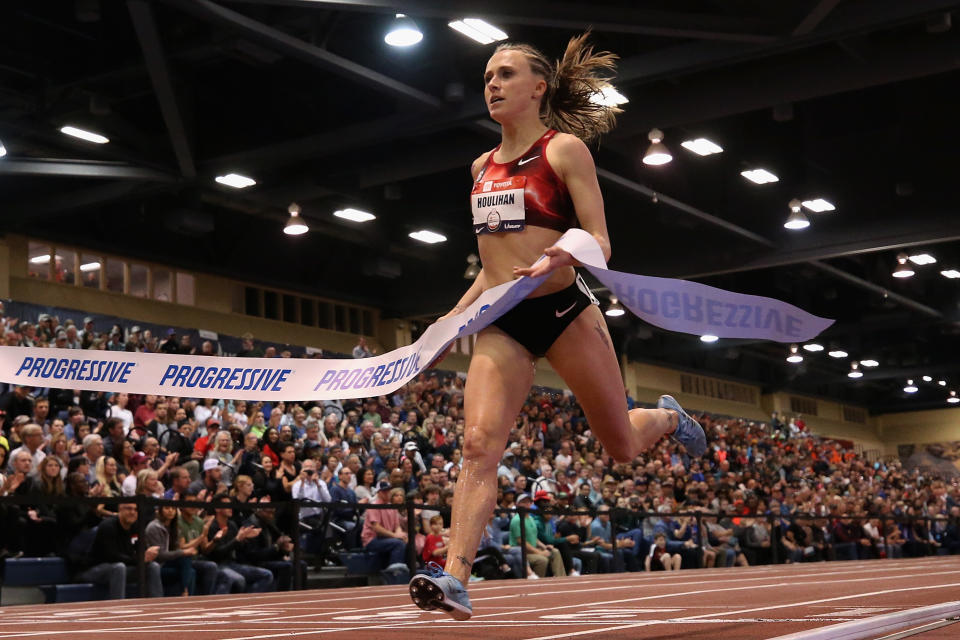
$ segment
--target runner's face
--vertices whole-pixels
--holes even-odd
[[[496,121],[501,122],[505,119],[511,119],[531,108],[539,111],[540,100],[546,88],[545,79],[533,73],[525,55],[519,51],[507,49],[494,54],[488,61],[484,75],[484,89],[485,101],[491,116]]]

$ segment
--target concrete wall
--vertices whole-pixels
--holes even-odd
[[[347,353],[351,351],[357,340],[355,335],[233,313],[222,310],[222,301],[213,300],[214,309],[184,306],[172,303],[133,297],[112,292],[96,290],[12,276],[9,280],[9,298],[25,302],[84,310],[93,310],[137,321],[150,321],[160,324],[209,330],[235,336],[250,332],[260,339],[273,342],[316,347]],[[197,286],[197,303],[201,304],[202,288]],[[380,350],[380,345],[375,341],[370,341],[371,346]]]
[[[918,444],[960,440],[960,408],[945,408],[943,409],[881,415],[876,417],[878,432],[886,446],[885,454],[896,455],[898,444]]]

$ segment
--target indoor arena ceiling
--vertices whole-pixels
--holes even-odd
[[[940,274],[960,267],[960,221],[955,190],[960,129],[957,124],[960,36],[950,17],[960,3],[934,0],[669,0],[642,2],[295,0],[5,0],[0,6],[0,138],[8,153],[0,162],[0,224],[4,230],[380,307],[386,315],[428,318],[448,309],[468,284],[462,275],[475,244],[468,213],[469,162],[499,139],[481,98],[483,66],[494,45],[480,45],[447,26],[451,20],[476,16],[557,56],[569,37],[592,25],[595,45],[621,55],[616,88],[629,99],[617,129],[594,146],[612,239],[614,270],[692,279],[725,288],[783,299],[838,322],[821,337],[824,345],[849,352],[847,359],[809,352],[801,365],[788,364],[786,345],[725,339],[713,344],[652,328],[629,316],[609,322],[622,349],[636,359],[762,384],[764,389],[806,392],[866,406],[875,412],[944,407],[948,389],[960,389],[960,281]],[[799,232],[783,228],[792,199],[825,198],[837,207],[832,213],[807,213],[812,226]],[[399,10],[416,21],[423,41],[404,50],[386,45],[383,37]],[[658,168],[641,163],[651,127],[661,128],[675,160]],[[938,260],[905,280],[891,277],[900,252],[930,254]],[[282,233],[290,202],[299,202],[311,232],[295,238]],[[68,124],[101,132],[111,141],[99,146],[65,136],[58,129]],[[723,152],[701,158],[679,144],[701,136],[721,145]],[[251,176],[258,184],[241,191],[215,183],[214,177],[229,173]],[[345,206],[370,211],[377,219],[361,225],[331,216]],[[756,186],[739,174],[761,166],[778,175],[779,182]],[[448,241],[428,246],[407,236],[420,227],[446,234]],[[879,361],[857,381],[847,378],[851,359]],[[902,391],[909,377],[921,387],[912,395]]]

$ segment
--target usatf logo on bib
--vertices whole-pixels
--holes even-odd
[[[515,176],[509,179],[500,181],[485,181],[476,184],[471,194],[471,205],[474,227],[476,234],[510,231],[522,231],[525,227],[524,189],[526,180],[526,176]]]

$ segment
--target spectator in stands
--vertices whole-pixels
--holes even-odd
[[[320,503],[328,503],[332,501],[327,484],[321,480],[320,475],[317,471],[315,460],[305,460],[296,479],[290,486],[291,496],[297,500],[305,500]],[[323,519],[323,510],[318,507],[305,506],[300,508],[300,520],[318,535],[325,535],[325,531],[320,531],[320,525]]]
[[[145,536],[146,544],[151,547],[156,547],[158,551],[156,561],[161,567],[161,579],[166,582],[176,582],[180,588],[181,595],[186,596],[196,593],[196,573],[191,560],[197,553],[196,547],[181,548],[178,530],[177,509],[171,506],[161,506],[157,511],[156,518],[146,525]]]
[[[357,359],[370,357],[374,354],[367,346],[366,339],[360,335],[357,345],[353,348],[352,353],[353,358]]]
[[[243,548],[250,540],[259,536],[261,532],[259,528],[247,525],[238,528],[232,519],[232,509],[227,506],[216,506],[214,519],[207,532],[204,553],[213,561],[218,563],[219,567],[215,592],[219,594],[250,592],[259,593],[268,591],[272,586],[275,579],[269,570],[240,562],[237,556],[238,549]],[[214,498],[215,505],[229,501],[229,496],[222,494]]]
[[[198,593],[204,595],[213,593],[219,571],[217,564],[205,558],[202,554],[202,549],[206,542],[208,532],[214,518],[213,514],[203,519],[199,515],[199,508],[185,507],[180,509],[177,521],[180,549],[194,548],[198,553],[192,557],[191,562],[196,574],[196,584]],[[183,499],[190,502],[200,502],[197,493],[188,489]]]
[[[44,438],[42,429],[39,425],[32,423],[28,423],[21,427],[19,434],[23,445],[11,451],[11,459],[21,452],[29,453],[31,461],[30,472],[37,471],[46,454],[43,450]]]
[[[118,475],[118,466],[116,461],[113,457],[107,456],[101,456],[97,461],[95,468],[96,486],[101,487],[100,491],[100,495],[104,497],[117,497],[122,495],[122,482]]]
[[[123,503],[118,506],[118,515],[104,520],[97,528],[95,537],[87,561],[88,566],[77,575],[77,581],[106,585],[110,599],[125,599],[127,581],[136,576],[137,568],[136,540],[138,512],[136,503]],[[160,549],[156,546],[147,546],[144,555],[147,579],[146,592],[148,597],[159,597],[163,595],[160,565],[155,561]]]
[[[657,533],[654,537],[654,543],[651,547],[645,560],[645,570],[649,572],[652,571],[679,571],[682,559],[679,553],[671,554],[666,548],[667,538],[664,533]]]
[[[511,547],[518,547],[522,544],[526,544],[527,559],[534,573],[539,577],[546,577],[548,566],[554,576],[566,576],[563,560],[558,550],[538,540],[537,531],[537,523],[528,511],[524,521],[524,535],[521,540],[520,514],[515,514],[509,524],[509,543]],[[517,507],[529,510],[532,500],[530,494],[523,494],[517,497]]]
[[[9,433],[9,425],[16,417],[21,415],[29,417],[33,414],[33,400],[30,394],[33,390],[32,387],[21,385],[12,385],[11,389],[0,396],[0,412],[5,416],[4,433]]]
[[[136,480],[135,495],[157,498],[163,498],[164,488],[161,482],[159,481],[157,472],[149,468],[145,468],[136,473]]]
[[[270,570],[274,577],[273,590],[289,591],[292,585],[293,571],[292,553],[294,549],[294,543],[288,535],[281,531],[276,522],[276,510],[272,508],[259,508],[250,515],[245,524],[259,530],[259,534],[247,542],[239,551],[242,562]],[[266,497],[260,500],[261,506],[270,504],[270,498]]]
[[[174,467],[169,472],[168,476],[170,485],[163,495],[164,499],[179,500],[183,500],[191,483],[189,471],[182,467]]]
[[[137,488],[139,483],[139,476],[140,472],[148,469],[149,458],[142,452],[135,452],[130,461],[130,472],[123,481],[121,488],[122,495],[127,497],[136,495]]]
[[[227,487],[231,487],[240,464],[240,460],[243,455],[242,448],[233,454],[233,441],[229,431],[218,431],[214,440],[213,447],[206,456],[208,460],[213,459],[218,461],[222,469],[221,480]]]
[[[155,419],[156,408],[158,399],[156,395],[146,394],[143,404],[138,406],[134,414],[134,426],[142,429],[146,432],[146,426]]]
[[[31,422],[39,425],[44,429],[44,433],[46,434],[51,424],[49,417],[50,402],[47,398],[40,397],[35,400],[33,414]],[[62,428],[62,421],[60,421],[61,426]]]
[[[407,535],[401,526],[399,511],[394,509],[370,509],[365,512],[361,540],[365,550],[379,555],[382,564],[385,568],[395,564],[404,563]],[[371,504],[390,504],[390,494],[392,487],[389,482],[383,481],[378,484],[377,496]]]
[[[89,434],[84,436],[82,441],[83,451],[82,456],[89,467],[87,476],[91,486],[95,483],[96,479],[94,475],[97,461],[103,454],[103,447],[102,438],[96,434]]]
[[[264,357],[264,352],[259,347],[254,346],[254,336],[250,333],[246,333],[241,338],[241,349],[237,354],[238,357]]]
[[[98,432],[102,439],[103,449],[103,454],[107,456],[115,456],[120,453],[119,448],[125,437],[123,422],[120,418],[113,417],[106,420]]]
[[[110,395],[110,408],[108,414],[110,418],[117,418],[121,420],[123,427],[123,432],[125,436],[131,429],[133,425],[134,419],[132,412],[126,408],[129,401],[129,394],[120,392],[122,393],[115,393]]]

